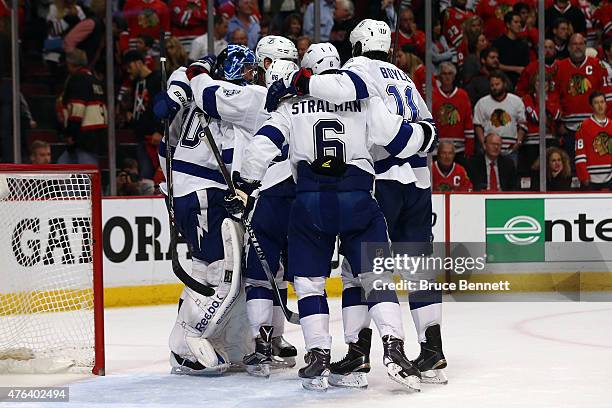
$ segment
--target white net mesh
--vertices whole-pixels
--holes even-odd
[[[59,365],[74,368],[91,368],[94,364],[94,336],[92,232],[92,183],[90,174],[68,174],[12,173],[0,172],[0,273],[0,360],[37,360],[60,363]]]

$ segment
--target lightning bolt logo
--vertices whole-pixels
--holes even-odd
[[[208,232],[207,218],[205,215],[199,214],[197,215],[198,221],[198,223],[196,227],[198,234],[198,248],[200,245],[200,243],[203,238],[205,233]]]

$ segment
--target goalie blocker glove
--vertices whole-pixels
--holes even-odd
[[[309,82],[313,72],[306,68],[301,68],[285,79],[279,79],[270,86],[266,98],[265,109],[269,112],[275,111],[278,107],[282,98],[288,95],[296,95],[300,96],[309,94]]]
[[[216,60],[215,56],[207,56],[190,64],[186,71],[187,78],[191,81],[195,77],[203,73],[208,74],[211,72],[215,64]]]

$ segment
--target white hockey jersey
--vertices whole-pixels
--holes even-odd
[[[391,114],[381,99],[377,97],[336,104],[308,96],[289,99],[282,103],[277,110],[257,133],[245,150],[241,169],[241,173],[245,178],[261,180],[270,162],[278,155],[285,141],[289,142],[289,157],[294,177],[299,187],[299,178],[297,174],[298,163],[304,161],[309,164],[318,158],[329,155],[341,158],[348,166],[354,166],[366,173],[375,175],[373,160],[370,150],[373,145],[381,145],[392,155],[401,158],[406,158],[416,153],[423,143],[424,137],[421,126],[405,123],[402,116]]]
[[[255,133],[271,115],[264,108],[267,88],[257,85],[238,86],[228,82],[215,80],[205,73],[192,78],[190,85],[193,91],[196,104],[207,114],[214,118],[233,124],[234,131],[233,169],[240,171],[244,147],[249,143]],[[276,160],[272,162],[262,181],[261,192],[285,180],[291,176],[290,166],[285,154],[285,160]]]
[[[414,122],[425,119],[433,118],[423,99],[412,80],[402,71],[392,64],[359,56],[348,60],[342,68],[339,75],[315,75],[310,78],[309,93],[313,96],[337,104],[377,96],[383,100],[389,112],[400,115],[409,122]],[[427,154],[422,153],[409,158],[401,159],[391,157],[380,148],[375,148],[372,153],[375,160],[376,179],[396,180],[404,184],[415,182],[418,188],[430,188],[430,174],[427,164]]]
[[[170,97],[179,103],[181,107],[170,125],[170,141],[174,144],[173,165],[173,196],[180,197],[195,191],[208,188],[227,188],[216,161],[205,140],[204,129],[201,120],[207,118],[194,102],[184,68],[178,68],[170,77],[168,83],[168,93]],[[234,128],[229,124],[210,117],[209,129],[222,154],[225,163],[230,164],[234,145]],[[159,150],[160,165],[165,173],[166,165],[166,139],[160,143]],[[165,183],[161,183],[160,188],[165,194],[167,192]]]

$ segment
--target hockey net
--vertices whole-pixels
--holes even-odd
[[[0,274],[0,372],[25,373],[91,371],[95,374],[104,374],[101,226],[101,201],[99,172],[94,166],[56,166],[0,165]]]

